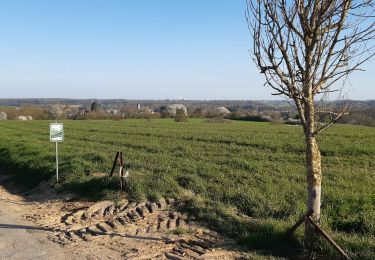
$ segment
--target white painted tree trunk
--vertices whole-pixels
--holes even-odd
[[[321,204],[321,183],[322,179],[321,162],[321,156],[320,152],[314,132],[314,127],[315,121],[314,114],[314,107],[312,99],[306,106],[305,114],[306,120],[305,136],[306,148],[306,166],[307,188],[307,211],[313,210],[313,214],[312,217],[314,221],[318,223],[320,222]],[[307,222],[305,226],[305,241],[309,246],[313,246],[316,240],[315,239],[316,234],[310,224]]]
[[[311,137],[307,140],[306,155],[306,160],[307,182],[307,196],[308,194],[307,203],[307,210],[313,210],[314,212],[313,216],[312,216],[315,221],[319,222],[320,218],[321,196],[321,183],[322,179],[321,164],[321,156],[319,148],[317,143],[315,137]]]

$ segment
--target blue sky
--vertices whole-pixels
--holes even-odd
[[[281,99],[270,95],[272,90],[263,86],[264,80],[253,65],[249,54],[250,38],[244,16],[245,0],[136,0],[0,0],[0,98],[17,97],[121,98],[132,99],[172,99],[180,97],[187,99]],[[364,66],[367,71],[354,75],[348,88],[350,99],[375,99],[375,89],[372,83],[375,72],[375,61]]]

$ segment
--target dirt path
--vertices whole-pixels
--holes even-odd
[[[0,185],[0,259],[66,259],[73,258],[72,254],[67,254],[61,247],[48,240],[44,234],[46,231],[35,225],[22,219],[22,215],[24,212],[26,204],[20,196],[12,195]]]
[[[227,239],[212,231],[198,226],[189,220],[187,216],[174,210],[175,201],[171,199],[162,200],[158,203],[145,202],[137,203],[130,201],[124,201],[117,205],[107,201],[96,203],[66,200],[60,195],[56,195],[48,189],[47,185],[43,185],[23,196],[15,195],[20,192],[7,182],[6,188],[0,185],[0,259],[178,259],[242,259],[243,255],[238,248],[233,240]]]

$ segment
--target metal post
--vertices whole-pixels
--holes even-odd
[[[58,161],[58,142],[56,142],[56,174],[57,182],[57,184],[59,180],[59,176]]]

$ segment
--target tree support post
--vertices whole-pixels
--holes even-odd
[[[347,254],[324,230],[313,220],[311,216],[307,216],[306,219],[315,229],[318,233],[322,235],[329,244],[334,247],[337,252],[345,259],[349,260],[351,259]]]
[[[312,217],[314,212],[313,210],[309,210],[308,212],[301,216],[301,217],[286,233],[287,237],[291,237],[291,236],[299,226],[301,226],[305,221],[305,223],[310,225],[332,246],[333,246],[338,253],[343,257],[343,259],[349,260],[351,259],[345,251],[329,236],[327,232],[326,232],[314,221]]]
[[[115,170],[117,164],[119,164],[120,169],[119,170],[120,184],[120,188],[122,191],[125,185],[125,177],[127,176],[124,176],[124,167],[123,154],[120,150],[120,152],[117,152],[115,157],[111,171],[109,175],[109,177],[113,177],[112,176]]]

